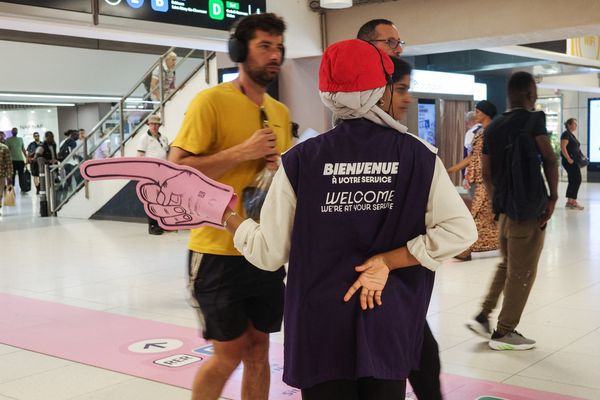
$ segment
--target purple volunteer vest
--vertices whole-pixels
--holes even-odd
[[[419,368],[424,322],[434,282],[434,273],[421,265],[392,271],[382,295],[383,305],[367,311],[359,309],[359,292],[346,304],[342,297],[359,275],[353,269],[373,255],[401,247],[417,236],[425,233],[425,214],[436,161],[435,155],[424,145],[413,137],[362,119],[346,121],[329,132],[294,147],[283,156],[283,167],[297,197],[297,205],[292,234],[284,317],[285,337],[285,360],[284,381],[293,387],[306,388],[328,380],[373,377],[381,379],[405,379],[411,370]]]

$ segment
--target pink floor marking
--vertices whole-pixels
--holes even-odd
[[[210,355],[193,350],[210,345],[199,337],[195,329],[54,303],[0,293],[0,343],[68,360],[167,384],[189,389],[198,368]],[[504,399],[509,400],[575,400],[576,398],[480,380],[445,374],[441,377],[446,400]],[[272,373],[270,399],[277,400],[286,399],[297,400],[301,398],[299,390],[289,387],[282,382],[283,346],[272,342],[270,356]],[[135,353],[129,350],[129,346],[135,343],[148,340],[148,344],[157,342],[161,347],[163,342],[148,339],[164,338],[181,341],[183,345],[178,348],[156,353]],[[240,385],[242,377],[242,368],[237,368],[225,388],[223,397],[240,400]],[[203,357],[201,361],[177,367],[158,365],[154,362],[175,355],[199,357]]]

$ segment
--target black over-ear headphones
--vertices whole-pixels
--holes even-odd
[[[246,59],[248,55],[248,47],[246,42],[240,39],[233,33],[230,37],[228,41],[228,50],[230,58],[233,62],[239,63],[243,63]],[[282,65],[285,58],[285,47],[283,47],[281,54],[281,63]]]
[[[233,62],[242,63],[246,60],[248,52],[247,44],[243,41],[239,39],[233,33],[228,40],[228,50],[230,58]]]

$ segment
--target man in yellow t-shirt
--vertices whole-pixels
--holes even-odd
[[[264,168],[276,169],[280,154],[291,146],[291,123],[287,107],[266,94],[266,86],[277,78],[284,55],[283,37],[285,22],[271,12],[249,16],[239,21],[230,40],[230,57],[239,64],[240,74],[235,81],[224,83],[199,93],[189,105],[181,130],[172,144],[168,160],[196,168],[209,177],[232,186],[239,196],[253,181],[256,175]],[[214,354],[198,371],[192,389],[192,400],[217,399],[230,375],[243,360],[244,366],[242,392],[245,398],[256,400],[268,400],[270,369],[268,360],[269,334],[280,330],[282,321],[285,271],[282,267],[274,272],[267,272],[254,267],[234,248],[232,236],[226,230],[204,227],[191,230],[189,245],[189,267],[190,287],[198,308],[204,336],[214,344]],[[245,217],[243,206],[239,200],[236,212]]]

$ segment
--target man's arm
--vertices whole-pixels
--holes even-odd
[[[200,171],[205,175],[216,180],[221,176],[241,163],[247,161],[259,159],[275,154],[276,134],[269,128],[258,130],[248,139],[240,144],[211,155],[196,155],[176,146],[172,146],[168,156],[168,160],[177,164],[190,166]]]
[[[551,217],[555,207],[556,202],[558,198],[557,188],[558,184],[558,164],[556,156],[554,153],[549,137],[546,135],[539,135],[535,137],[536,147],[542,156],[544,173],[550,190],[550,196],[546,210],[540,221],[540,226],[545,226],[547,222]]]

